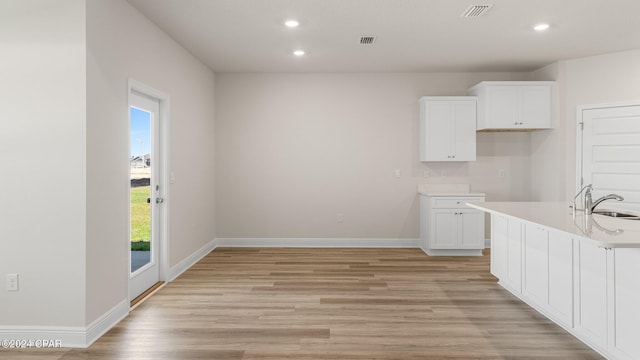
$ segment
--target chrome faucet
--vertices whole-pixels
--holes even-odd
[[[583,186],[581,190],[575,195],[573,199],[573,203],[571,207],[573,216],[575,217],[577,209],[578,210],[584,211],[586,208],[586,194],[582,199],[582,209],[578,209],[577,206],[576,201],[580,195],[588,189],[591,190],[593,189],[592,184],[588,184],[588,185]]]
[[[592,199],[592,187],[588,187],[585,192],[585,212],[587,215],[591,215],[597,206],[604,201],[609,200],[613,200],[622,201],[625,199],[621,196],[616,194],[610,194],[602,197],[594,201]]]

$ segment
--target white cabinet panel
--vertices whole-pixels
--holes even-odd
[[[463,249],[480,249],[484,248],[484,213],[474,210],[463,210],[459,212],[458,218],[459,224],[458,228],[460,232],[459,237],[459,247]]]
[[[490,269],[492,274],[496,277],[501,280],[505,279],[507,275],[507,264],[509,257],[507,241],[508,243],[508,221],[506,217],[493,214],[491,216],[491,258]]]
[[[607,250],[599,248],[584,241],[578,241],[576,247],[575,278],[574,276],[575,288],[574,317],[575,322],[574,329],[580,335],[596,346],[606,350],[607,344]]]
[[[457,225],[458,217],[457,213],[450,210],[433,210],[432,215],[432,219],[433,233],[434,235],[431,247],[435,249],[453,249],[458,247],[457,230],[458,230]]]
[[[453,153],[456,161],[476,161],[476,101],[474,97],[474,101],[457,102],[454,104],[455,120],[454,124],[452,145],[454,149]]]
[[[486,90],[486,98],[481,98],[481,101],[486,101],[487,115],[487,120],[490,121],[492,127],[501,128],[511,128],[518,125],[520,111],[519,88],[518,86],[488,86]]]
[[[568,326],[573,326],[573,238],[554,231],[550,231],[548,244],[549,252],[549,297],[548,304],[554,316]]]
[[[439,97],[421,97],[420,102],[420,161],[476,161],[476,156],[476,98],[467,96],[451,97]]]
[[[421,161],[448,161],[453,153],[451,134],[454,124],[454,115],[451,102],[447,101],[430,101],[424,105],[425,117],[424,142],[425,149],[421,154]]]
[[[551,86],[533,86],[524,86],[520,88],[520,99],[521,103],[520,108],[520,121],[525,128],[538,129],[551,128],[551,118],[552,110],[551,105],[552,101],[551,94]]]
[[[545,306],[548,302],[549,271],[548,254],[548,231],[536,225],[527,224],[525,227],[524,252],[524,280],[523,293],[528,297],[535,301],[538,305]]]
[[[512,289],[519,293],[522,291],[522,238],[523,224],[517,220],[498,215],[492,214],[491,219],[491,273]]]
[[[514,219],[508,219],[508,226],[507,249],[507,267],[506,282],[516,291],[521,292],[522,276],[522,234],[524,225],[521,222]]]
[[[468,93],[478,97],[477,130],[522,130],[545,129],[551,128],[553,97],[552,98],[553,82],[533,81],[484,81],[469,89]]]
[[[614,249],[613,275],[608,278],[614,283],[609,287],[612,291],[610,312],[613,316],[610,334],[609,350],[622,359],[640,359],[640,249]]]

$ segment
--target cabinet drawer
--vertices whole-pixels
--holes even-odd
[[[465,209],[468,208],[464,203],[471,202],[481,202],[485,200],[480,197],[468,197],[466,198],[434,198],[432,204],[432,208],[461,208]]]

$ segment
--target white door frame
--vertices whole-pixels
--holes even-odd
[[[162,184],[161,193],[164,200],[164,206],[159,206],[159,216],[161,220],[159,226],[160,233],[158,238],[159,244],[159,277],[160,281],[168,281],[169,271],[168,253],[169,233],[169,213],[168,209],[170,202],[169,172],[170,158],[170,99],[169,95],[129,77],[128,82],[128,107],[131,102],[131,96],[133,92],[137,92],[159,101],[159,110],[160,108],[159,120],[160,142],[162,145],[159,150],[159,154],[161,159],[158,183]],[[130,220],[127,224],[127,233],[128,235],[126,240],[127,254],[130,254]],[[131,265],[129,260],[128,264],[127,279],[127,283],[129,283]],[[127,189],[129,197],[130,179],[127,177]],[[130,148],[127,157],[126,162],[128,165],[129,160]],[[130,147],[130,141],[128,141],[128,147]],[[127,297],[131,299],[131,294]],[[129,211],[129,220],[130,218],[130,209]]]
[[[575,182],[576,184],[575,193],[581,190],[582,186],[587,184],[582,184],[583,162],[583,133],[582,128],[584,111],[590,110],[619,107],[640,106],[640,100],[638,101],[634,101],[611,103],[602,104],[580,105],[577,108],[576,138],[576,173]]]

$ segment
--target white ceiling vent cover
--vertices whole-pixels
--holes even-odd
[[[462,17],[469,18],[476,18],[484,15],[490,10],[493,5],[491,4],[489,5],[472,5],[467,8],[461,15]]]
[[[369,36],[361,36],[360,39],[360,44],[365,45],[370,45],[374,43],[376,39],[376,36],[372,36],[368,35]]]

